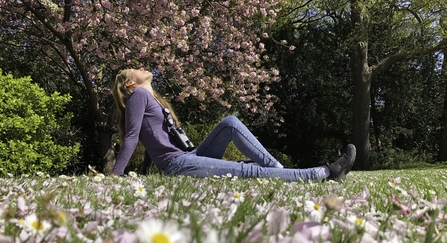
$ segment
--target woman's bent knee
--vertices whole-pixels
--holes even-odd
[[[233,124],[238,123],[241,121],[235,116],[228,116],[224,118],[221,122],[227,124]]]

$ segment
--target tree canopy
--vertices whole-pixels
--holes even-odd
[[[279,0],[247,1],[155,1],[151,0],[139,1],[125,1],[39,0],[11,1],[0,1],[0,39],[11,48],[20,49],[32,49],[42,52],[36,61],[39,66],[52,66],[53,72],[81,87],[91,113],[94,117],[101,146],[101,158],[110,164],[114,162],[113,149],[110,139],[112,132],[105,128],[112,126],[114,118],[108,94],[114,76],[121,69],[133,67],[143,67],[154,72],[157,80],[162,81],[160,85],[168,87],[166,97],[182,101],[189,98],[200,101],[199,108],[206,109],[206,103],[216,103],[228,110],[244,109],[256,114],[269,115],[268,111],[272,106],[271,96],[263,95],[259,91],[266,84],[277,81],[277,68],[265,69],[260,66],[265,60],[260,56],[264,50],[263,40],[269,37],[268,30],[274,22],[279,9]]]

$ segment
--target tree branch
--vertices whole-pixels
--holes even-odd
[[[373,77],[381,73],[386,70],[391,66],[396,63],[401,61],[415,59],[419,58],[427,54],[435,52],[443,49],[447,47],[447,41],[443,40],[437,44],[421,49],[417,51],[412,51],[404,50],[400,52],[390,56],[386,58],[381,61],[376,65],[370,67],[372,77]]]

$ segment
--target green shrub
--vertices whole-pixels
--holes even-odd
[[[68,160],[79,152],[79,144],[64,145],[57,144],[52,134],[67,132],[72,114],[68,113],[63,114],[63,106],[70,101],[70,95],[62,95],[56,92],[51,95],[46,94],[43,89],[37,85],[32,83],[30,77],[15,79],[10,75],[2,76],[0,72],[0,176],[9,173],[16,175],[26,173],[33,173],[40,171],[52,174],[62,171],[67,165]]]
[[[371,159],[373,166],[373,170],[382,169],[403,169],[415,167],[419,164],[423,164],[429,161],[429,155],[423,154],[416,150],[412,150],[408,151],[402,149],[396,148],[387,148],[389,149],[384,149],[380,152],[374,151],[371,154]]]

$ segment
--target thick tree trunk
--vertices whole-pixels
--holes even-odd
[[[444,54],[442,68],[441,73],[443,81],[444,79],[445,90],[444,97],[444,101],[441,125],[440,136],[439,146],[438,161],[447,161],[447,59],[445,55],[447,54],[447,50],[443,52]]]
[[[353,114],[353,142],[357,149],[357,154],[356,161],[354,165],[355,169],[363,169],[365,170],[370,169],[371,165],[370,160],[370,148],[371,150],[370,141],[370,90],[371,82],[368,68],[366,63],[362,61],[362,50],[366,51],[368,45],[364,43],[360,43],[358,50],[354,51],[351,60],[352,72],[354,85]]]
[[[351,56],[351,69],[354,86],[353,103],[353,142],[357,149],[357,155],[354,168],[367,170],[371,168],[370,155],[370,103],[371,73],[367,62],[368,42],[368,17],[362,1],[355,0],[351,0],[351,18],[353,27],[352,31],[353,40],[353,44]]]

